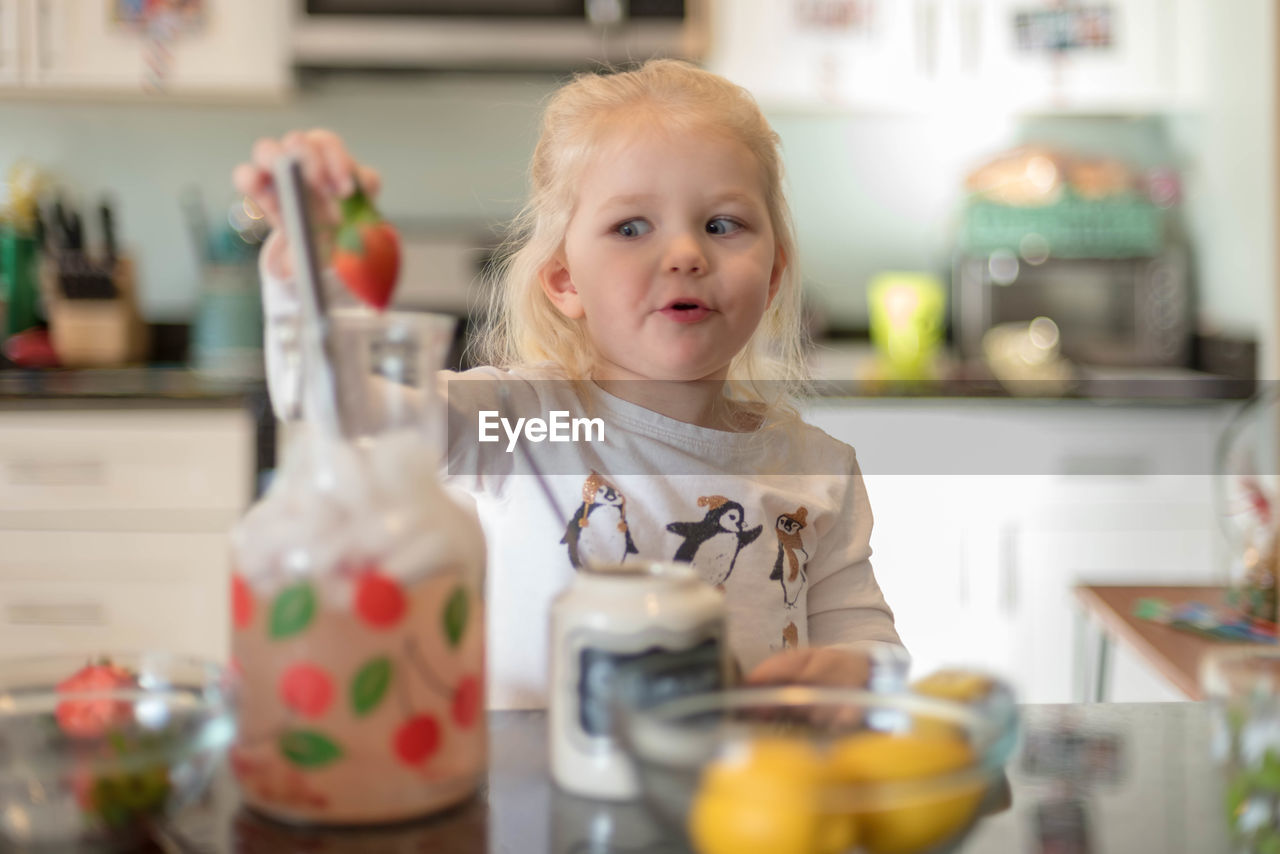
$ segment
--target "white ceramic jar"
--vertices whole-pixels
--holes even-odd
[[[626,799],[639,793],[634,769],[616,739],[613,705],[617,701],[643,705],[675,696],[720,688],[726,683],[729,659],[723,594],[703,582],[686,563],[640,562],[583,568],[571,586],[557,597],[551,611],[551,685],[549,711],[552,775],[559,786],[570,792],[591,798]]]

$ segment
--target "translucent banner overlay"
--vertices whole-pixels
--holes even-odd
[[[836,474],[848,466],[849,454],[817,429],[854,448],[863,474],[942,475],[1084,475],[1118,477],[1219,474],[1245,471],[1274,476],[1280,469],[1280,419],[1275,416],[1277,388],[1273,383],[1216,379],[1097,380],[1071,388],[1033,382],[998,384],[986,381],[882,385],[826,383],[796,405],[806,427],[775,413],[758,425],[749,408],[722,409],[685,401],[682,388],[646,381],[614,384],[608,393],[590,383],[472,379],[462,376],[448,381],[449,474],[462,477],[492,474],[579,474],[593,470],[614,474],[787,476]],[[658,414],[655,409],[683,415],[713,428]],[[774,390],[760,383],[764,396]]]

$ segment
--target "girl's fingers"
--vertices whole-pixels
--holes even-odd
[[[270,175],[274,167],[276,161],[283,149],[281,141],[271,138],[260,138],[254,144],[251,151],[251,163],[257,168]]]
[[[340,137],[331,131],[320,129],[308,132],[307,139],[318,160],[323,164],[328,192],[339,198],[344,198],[354,192],[354,179],[356,164]]]
[[[251,163],[242,163],[235,167],[232,176],[233,184],[238,193],[248,198],[262,211],[270,225],[274,228],[280,225],[279,207],[270,176]]]
[[[289,153],[298,157],[302,167],[303,180],[310,190],[313,214],[319,221],[335,224],[341,220],[339,200],[351,194],[354,189],[357,176],[366,194],[376,196],[382,184],[377,170],[361,166],[354,160],[340,136],[326,129],[292,130],[280,138],[260,138],[253,144],[249,163],[235,167],[233,181],[238,191],[249,198],[261,209],[274,229],[281,225],[280,205],[272,175],[281,154]]]
[[[358,166],[357,169],[361,186],[367,196],[372,199],[377,196],[380,191],[381,185],[380,173],[372,167]]]
[[[773,684],[793,682],[804,667],[806,656],[802,656],[802,651],[787,651],[771,656],[759,664],[746,675],[745,681],[749,684]]]

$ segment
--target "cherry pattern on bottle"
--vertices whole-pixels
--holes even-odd
[[[319,666],[308,662],[292,664],[281,676],[279,686],[281,698],[287,708],[309,719],[321,718],[328,710],[334,697],[334,683],[328,672]]]
[[[441,729],[435,717],[428,714],[417,714],[405,721],[395,732],[393,746],[397,757],[407,764],[418,766],[423,765],[438,752],[441,744]]]
[[[358,576],[355,598],[355,610],[362,620],[373,628],[388,629],[397,625],[403,617],[407,609],[407,602],[404,592],[396,581],[380,573],[374,568],[365,568]]]
[[[248,585],[238,572],[232,572],[231,577],[231,600],[233,624],[236,628],[243,629],[248,627],[252,621],[255,610],[255,599]]]
[[[374,714],[398,685],[403,718],[387,744],[395,759],[414,768],[425,768],[440,752],[449,733],[439,717],[414,705],[409,688],[410,678],[442,698],[449,719],[458,730],[475,728],[483,712],[483,684],[479,674],[467,671],[451,683],[440,676],[411,634],[399,654],[377,655],[363,663],[348,681],[343,701],[357,718]],[[280,675],[276,689],[285,709],[309,722],[319,722],[334,706],[338,696],[335,677],[320,663],[305,660],[294,662]],[[379,632],[396,628],[409,616],[409,601],[400,585],[373,565],[364,565],[355,576],[351,608],[361,623]],[[317,594],[306,581],[284,588],[269,604],[265,632],[274,641],[290,640],[305,632],[313,621],[319,604]],[[342,745],[320,729],[289,726],[275,736],[278,752],[292,768],[306,769],[326,766],[345,757]],[[439,613],[437,624],[448,649],[458,649],[468,626],[471,608],[468,589],[460,583],[449,592]],[[237,573],[232,576],[233,622],[241,631],[251,626],[257,604],[247,583]],[[257,777],[260,768],[236,767],[238,777]],[[276,780],[272,790],[294,789]]]

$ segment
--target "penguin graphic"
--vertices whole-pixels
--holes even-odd
[[[699,496],[697,506],[709,508],[701,522],[671,522],[666,529],[684,538],[673,558],[677,561],[689,562],[704,580],[719,587],[725,583],[732,572],[739,552],[761,535],[762,526],[745,529],[745,512],[743,506],[722,496]]]
[[[570,562],[576,570],[588,563],[622,563],[629,554],[638,554],[627,524],[625,514],[625,496],[596,471],[592,470],[582,486],[582,501],[566,528],[560,543],[567,545]]]
[[[778,542],[777,558],[769,580],[776,580],[780,582],[784,593],[784,602],[788,608],[794,607],[800,591],[806,582],[805,568],[808,556],[799,532],[806,527],[807,509],[802,505],[792,514],[785,513],[778,516],[775,525],[775,532]]]

